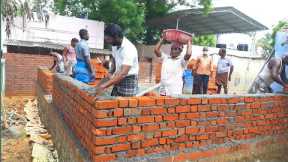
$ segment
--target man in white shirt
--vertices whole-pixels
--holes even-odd
[[[218,61],[217,67],[216,78],[216,84],[218,88],[217,89],[217,93],[220,94],[222,85],[224,89],[224,93],[226,94],[228,93],[228,89],[227,84],[228,84],[228,80],[231,81],[231,76],[233,72],[234,67],[230,59],[225,57],[226,55],[226,50],[225,48],[221,48],[219,51],[219,55],[220,57]]]
[[[164,53],[160,50],[163,42],[163,38],[162,37],[155,47],[154,52],[157,57],[161,57],[163,59],[162,63],[161,76],[161,82],[160,95],[169,96],[174,95],[178,95],[182,94],[183,82],[182,76],[184,71],[191,56],[192,50],[191,40],[189,41],[188,41],[186,54],[184,57],[180,55],[183,49],[183,45],[176,42],[173,42],[171,46],[171,50],[170,55],[168,55]]]
[[[104,33],[104,39],[105,43],[112,45],[112,53],[114,61],[113,60],[114,66],[114,70],[112,70],[113,74],[108,81],[104,83],[97,86],[97,92],[95,93],[100,93],[104,91],[104,90],[112,85],[114,85],[111,96],[135,96],[137,92],[138,88],[138,74],[139,70],[138,57],[138,53],[136,48],[125,36],[124,38],[123,32],[120,26],[116,24],[110,24],[105,28]]]
[[[62,55],[56,52],[50,52],[50,55],[53,56],[53,64],[51,68],[48,69],[51,71],[55,68],[56,70],[56,72],[60,73],[64,73],[64,61]]]

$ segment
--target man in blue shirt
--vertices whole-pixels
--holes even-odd
[[[79,32],[80,37],[81,39],[79,43],[78,42],[75,48],[77,61],[77,63],[74,69],[74,78],[85,83],[93,82],[95,79],[95,72],[92,67],[91,62],[90,54],[90,50],[88,45],[87,42],[89,39],[89,35],[87,30],[85,29],[81,29]]]

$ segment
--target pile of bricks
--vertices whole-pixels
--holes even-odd
[[[149,96],[120,98],[105,100],[97,100],[87,92],[78,88],[75,84],[56,76],[54,79],[53,94],[53,103],[63,114],[65,121],[79,139],[81,143],[88,151],[93,161],[106,161],[127,158],[140,157],[176,151],[181,151],[175,156],[179,161],[184,160],[192,160],[207,156],[202,152],[197,156],[191,149],[223,144],[233,140],[243,141],[260,137],[286,133],[288,129],[288,96],[284,95],[252,95],[240,96],[212,97],[205,96],[199,97],[181,98],[161,97]],[[235,147],[225,147],[227,152]],[[217,148],[215,153],[222,153],[220,147],[220,152]]]

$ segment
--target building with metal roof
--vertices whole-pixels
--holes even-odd
[[[258,31],[263,30],[267,30],[268,28],[262,24],[233,7],[217,7],[212,10],[208,15],[203,15],[202,9],[190,9],[177,11],[169,14],[169,15],[152,19],[147,22],[148,26],[156,27],[162,29],[172,28],[176,28],[192,33],[196,35],[210,34],[233,33],[242,33]]]

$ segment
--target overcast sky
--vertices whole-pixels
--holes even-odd
[[[284,19],[284,18],[288,19],[288,11],[287,0],[213,0],[213,3],[215,7],[222,6],[233,6],[247,15],[258,21],[269,28],[272,28],[272,26],[277,24],[278,21]]]

